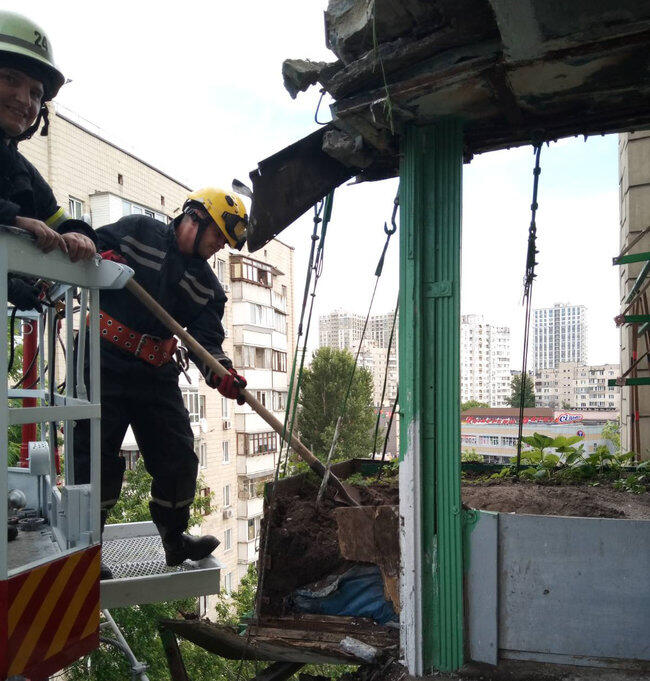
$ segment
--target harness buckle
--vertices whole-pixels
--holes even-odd
[[[137,346],[133,354],[137,357],[139,357],[141,351],[145,343],[147,338],[152,340],[155,343],[162,343],[162,341],[159,337],[153,336],[149,334],[142,334],[139,341]]]

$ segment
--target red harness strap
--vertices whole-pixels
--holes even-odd
[[[104,312],[100,310],[100,337],[112,343],[124,351],[134,355],[158,368],[172,360],[177,344],[176,338],[162,339],[148,334],[144,334],[134,331]]]

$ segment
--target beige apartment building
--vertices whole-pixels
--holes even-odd
[[[631,246],[630,253],[641,253],[650,251],[650,193],[650,130],[619,135],[620,249]],[[642,458],[650,457],[650,386],[625,386],[615,388],[621,395],[621,433],[623,450],[638,448]],[[627,308],[626,299],[645,263],[639,262],[619,266],[621,313]],[[633,327],[625,324],[621,329],[621,372],[625,373],[630,369],[634,352]],[[650,377],[649,364],[647,357],[639,363],[636,370],[637,377]],[[637,357],[641,357],[649,350],[643,336],[638,340]],[[633,431],[640,435],[640,447],[634,444]]]
[[[620,375],[620,365],[614,364],[592,365],[584,365],[573,362],[560,362],[557,367],[539,370],[535,375],[535,399],[537,407],[547,407],[556,409],[565,408],[587,410],[620,410],[620,389],[609,387],[607,381]]]
[[[180,385],[195,437],[195,450],[199,459],[202,493],[212,497],[212,512],[203,519],[200,532],[214,534],[222,541],[214,555],[223,563],[221,587],[226,592],[235,589],[250,563],[256,560],[260,518],[262,511],[261,483],[271,478],[279,451],[278,437],[246,406],[241,407],[207,387],[195,366],[191,365],[186,376],[180,376]],[[20,145],[21,151],[37,168],[52,187],[59,203],[73,217],[84,219],[96,229],[129,214],[145,214],[167,223],[178,214],[190,188],[78,123],[71,116],[52,111],[48,137],[37,135]],[[288,356],[294,343],[293,300],[293,249],[276,240],[252,257],[233,251],[220,251],[210,263],[229,296],[223,323],[227,334],[223,349],[248,380],[248,386],[281,419],[286,401]],[[129,430],[121,448],[128,465],[133,465],[138,455],[135,439]]]

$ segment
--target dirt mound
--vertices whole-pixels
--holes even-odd
[[[344,571],[350,565],[341,555],[338,543],[337,526],[332,510],[338,505],[329,489],[318,507],[315,502],[319,488],[311,478],[302,476],[296,481],[287,479],[280,484],[272,506],[271,530],[268,541],[267,560],[267,570],[265,575],[263,613],[286,614],[283,602],[285,597],[299,587],[314,583],[327,576]],[[369,506],[398,504],[398,489],[396,484],[380,483],[369,485],[354,485],[361,504]]]
[[[528,483],[514,483],[510,481],[497,481],[482,483],[466,483],[462,485],[462,502],[470,507],[483,510],[525,514],[638,519],[650,519],[650,493],[636,495],[616,490],[607,486],[562,486],[540,485]]]

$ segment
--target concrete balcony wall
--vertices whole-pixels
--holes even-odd
[[[237,517],[240,519],[248,519],[263,514],[263,509],[264,501],[263,497],[260,497],[247,500],[238,500],[237,509]],[[242,537],[246,535],[247,526],[244,521],[244,527],[239,527],[239,536]]]
[[[253,390],[272,389],[277,373],[275,371],[273,377],[270,369],[243,369],[244,374],[247,381],[249,390]]]
[[[238,541],[238,562],[243,563],[251,563],[257,561],[257,546],[256,541]]]
[[[272,345],[273,349],[287,352],[287,335],[276,331],[273,331],[271,335],[272,337]]]
[[[237,455],[237,471],[238,475],[247,476],[251,476],[266,473],[270,474],[274,472],[275,468],[276,458],[275,454],[271,453],[269,454],[250,456]]]
[[[288,386],[288,373],[275,371],[274,370],[272,379],[273,389],[280,391],[286,391]],[[287,360],[289,363],[289,358]]]
[[[235,334],[240,336],[239,344],[244,344],[259,347],[264,347],[268,348],[272,347],[272,341],[273,333],[265,332],[260,332],[239,327],[235,329]]]

